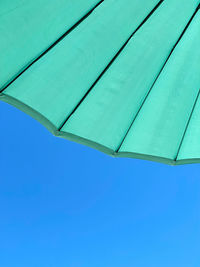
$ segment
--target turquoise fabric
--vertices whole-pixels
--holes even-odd
[[[0,86],[1,90],[0,99],[17,107],[38,120],[54,134],[90,146],[113,156],[119,156],[132,157],[153,160],[170,164],[177,164],[195,162],[200,162],[200,96],[200,21],[199,0],[147,0],[141,1],[137,0],[71,1],[23,1],[17,0],[10,2],[3,0],[0,4],[0,33],[3,40],[0,44],[1,59],[0,64]]]
[[[0,87],[2,87],[36,58],[54,42],[66,31],[71,27],[100,1],[96,0],[80,0],[76,1],[68,0],[58,0],[54,1],[44,0],[32,0],[28,1],[20,0],[14,0],[10,1],[4,0],[0,0],[0,34],[1,38],[0,47],[1,54],[0,67]]]

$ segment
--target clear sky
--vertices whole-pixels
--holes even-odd
[[[39,123],[20,111],[0,101],[0,120],[1,124],[0,137],[1,142],[0,151],[0,267],[200,267],[200,164],[171,167],[163,164],[131,159],[115,159],[87,147],[54,137]]]

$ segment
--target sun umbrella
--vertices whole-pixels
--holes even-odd
[[[34,0],[30,1],[16,0],[9,1],[3,0],[0,3],[0,99],[13,105],[27,113],[39,121],[55,135],[90,146],[113,156],[138,158],[153,160],[170,164],[178,164],[194,162],[200,162],[200,7],[200,0],[106,0],[102,1],[92,0]]]

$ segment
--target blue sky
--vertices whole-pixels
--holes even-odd
[[[0,101],[0,118],[1,124],[0,137],[1,141],[0,152],[0,267],[131,267],[200,267],[200,164],[173,167],[157,163],[131,159],[114,159],[95,150],[53,136],[39,123],[20,111]]]

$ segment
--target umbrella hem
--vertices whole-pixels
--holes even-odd
[[[17,108],[27,114],[40,123],[55,136],[59,137],[90,147],[106,154],[113,157],[118,158],[131,158],[151,161],[155,162],[162,163],[173,166],[178,165],[197,163],[200,163],[200,158],[183,159],[177,160],[151,155],[139,153],[131,152],[116,152],[113,150],[101,144],[82,137],[68,132],[59,131],[53,123],[49,121],[46,117],[31,107],[17,99],[4,93],[0,93],[0,100],[1,100]]]
[[[56,135],[57,129],[55,125],[54,125],[43,115],[28,105],[17,99],[11,96],[7,95],[3,93],[0,93],[0,100],[9,104],[15,107],[23,112],[27,114],[40,123],[49,131],[54,135]]]

